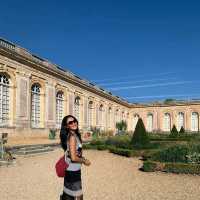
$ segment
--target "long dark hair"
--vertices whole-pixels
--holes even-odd
[[[78,125],[78,121],[74,116],[70,115],[68,115],[64,117],[61,124],[60,135],[60,144],[64,151],[68,150],[67,149],[67,140],[69,133],[69,129],[66,127],[68,118],[73,118],[77,123]],[[82,144],[82,142],[81,135],[78,128],[77,129],[75,132],[79,139]]]

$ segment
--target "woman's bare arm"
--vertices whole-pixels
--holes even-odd
[[[81,158],[77,156],[76,151],[76,139],[74,135],[71,135],[69,139],[69,149],[70,151],[71,159],[73,162],[84,163],[85,159],[86,158],[82,157]]]

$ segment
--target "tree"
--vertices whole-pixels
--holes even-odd
[[[177,129],[175,125],[174,124],[171,130],[170,137],[178,137],[178,133]]]
[[[127,129],[127,122],[123,120],[122,119],[121,125],[122,123],[122,131],[126,131]]]
[[[116,125],[117,130],[120,131],[126,131],[127,127],[127,125],[126,121],[122,120],[121,122],[117,122]]]
[[[166,99],[165,98],[164,103],[167,104],[171,103],[175,101],[175,99],[168,98],[170,99]]]
[[[133,146],[137,147],[141,147],[149,144],[150,143],[150,139],[147,132],[146,131],[144,124],[141,118],[139,118],[137,123],[136,126],[131,142]]]
[[[185,133],[185,130],[183,126],[182,126],[179,132],[181,134]]]

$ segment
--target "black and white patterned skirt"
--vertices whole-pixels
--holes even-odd
[[[81,173],[81,169],[77,171],[67,171],[66,169],[65,174],[64,181],[63,194],[61,199],[63,200],[67,200],[71,198],[72,200],[76,198],[73,197],[81,196],[83,194],[82,192],[82,188]]]

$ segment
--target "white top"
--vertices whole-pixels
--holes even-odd
[[[67,169],[67,171],[76,171],[81,169],[81,163],[76,162],[72,162],[70,157],[69,156],[69,143],[67,139],[67,150],[68,154],[66,158],[66,160],[69,165]],[[75,133],[76,142],[77,140],[76,145],[76,149],[77,155],[81,153],[82,153],[82,145],[79,139]]]

